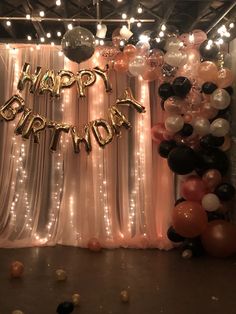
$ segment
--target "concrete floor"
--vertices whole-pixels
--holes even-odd
[[[72,313],[91,314],[177,314],[236,314],[236,258],[224,260],[211,259],[204,257],[187,260],[182,259],[178,251],[162,252],[155,250],[132,250],[126,249],[104,250],[100,253],[94,253],[84,249],[69,247],[58,246],[51,248],[36,248],[8,250],[0,248],[0,314],[10,314],[15,309],[20,309],[26,314],[55,314],[58,303],[69,300],[72,294],[78,292],[81,296],[81,306]],[[21,260],[25,266],[25,276],[21,279],[9,279],[9,264],[15,260]],[[64,268],[67,272],[69,279],[65,282],[56,282],[54,273],[57,268]],[[130,295],[130,304],[122,304],[119,297],[121,289],[129,289]]]

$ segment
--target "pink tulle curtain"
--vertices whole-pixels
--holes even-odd
[[[34,144],[32,140],[25,140],[13,133],[20,116],[11,122],[0,121],[0,146],[0,247],[20,247],[61,244],[86,247],[90,238],[96,237],[105,248],[123,247],[147,248],[152,247],[167,249],[171,247],[166,237],[166,231],[170,223],[173,204],[173,179],[165,160],[159,157],[155,146],[151,140],[150,126],[163,119],[157,95],[158,83],[149,83],[110,71],[110,78],[113,88],[112,93],[106,93],[102,79],[98,78],[97,83],[87,89],[85,98],[79,98],[76,87],[65,89],[60,99],[54,99],[47,95],[32,95],[27,87],[21,95],[26,101],[26,106],[50,120],[75,125],[80,132],[86,123],[101,118],[108,119],[108,109],[124,91],[129,85],[134,95],[146,108],[146,114],[141,114],[128,107],[122,107],[121,111],[127,116],[132,125],[131,132],[123,129],[121,138],[114,137],[113,141],[102,150],[92,137],[92,151],[88,156],[83,147],[79,154],[74,153],[70,134],[62,134],[58,150],[54,153],[50,152],[51,129],[47,129],[40,133],[40,144]],[[25,45],[13,50],[0,46],[0,60],[1,80],[0,97],[2,106],[17,90],[17,85],[22,65],[26,62],[30,63],[33,72],[40,65],[43,71],[51,69],[57,72],[62,69],[70,70],[75,73],[81,68],[90,69],[100,64],[99,58],[96,52],[93,58],[79,66],[60,55],[58,47],[42,46],[38,49]]]

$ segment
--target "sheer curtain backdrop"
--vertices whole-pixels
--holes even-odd
[[[14,129],[19,119],[20,115],[12,122],[0,121],[0,246],[5,247],[20,247],[61,244],[86,247],[89,239],[93,237],[98,238],[103,247],[109,248],[120,247],[130,247],[141,248],[154,247],[168,250],[171,246],[165,234],[170,223],[173,204],[173,177],[166,164],[166,160],[159,157],[155,146],[151,140],[151,126],[162,119],[162,113],[157,97],[158,82],[150,83],[110,71],[110,78],[113,89],[111,93],[106,93],[103,82],[99,77],[95,84],[87,89],[85,98],[79,98],[75,86],[65,89],[60,99],[54,99],[47,95],[32,95],[27,87],[21,94],[26,101],[26,106],[50,120],[74,125],[81,131],[86,123],[100,118],[107,119],[109,106],[114,105],[117,98],[121,96],[126,88],[130,86],[136,99],[146,107],[146,114],[141,114],[129,107],[122,107],[121,111],[128,117],[133,127],[130,131],[123,129],[121,138],[116,137],[104,149],[100,148],[92,136],[92,151],[88,156],[83,147],[79,154],[74,153],[70,134],[62,134],[59,149],[53,153],[49,149],[52,131],[48,129],[40,133],[40,143],[36,144],[31,140],[25,140],[14,134]],[[26,62],[30,63],[33,72],[38,65],[42,67],[43,72],[50,68],[56,71],[67,69],[75,73],[82,68],[91,69],[100,63],[98,54],[80,66],[59,55],[57,47],[43,46],[38,50],[29,46],[19,46],[14,51],[2,45],[0,51],[1,88],[0,93],[1,107],[17,90],[17,85],[22,65]]]

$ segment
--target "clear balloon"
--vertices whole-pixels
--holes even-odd
[[[199,64],[200,62],[200,54],[197,49],[191,48],[189,48],[185,50],[186,58],[186,63],[189,64],[193,65],[194,64]]]
[[[126,45],[123,51],[123,52],[126,57],[130,59],[134,57],[136,54],[137,49],[136,48],[134,45],[130,44]]]
[[[168,64],[172,66],[177,67],[185,63],[186,57],[187,56],[180,51],[178,50],[169,50],[164,56],[164,61]]]
[[[210,128],[210,133],[214,136],[218,137],[222,137],[228,134],[230,130],[230,126],[229,122],[225,119],[222,118],[218,118],[211,123]]]
[[[149,42],[146,42],[140,41],[136,44],[137,54],[143,56],[147,56],[149,54],[150,46]]]
[[[230,105],[231,99],[230,95],[229,94],[226,90],[219,88],[218,87],[211,95],[211,106],[219,110],[225,109],[226,108]]]
[[[165,50],[168,51],[179,50],[183,45],[182,41],[179,38],[175,37],[171,37],[166,40]]]
[[[204,118],[209,119],[209,120],[215,118],[217,116],[218,112],[219,111],[215,108],[211,106],[210,102],[203,102],[200,109],[200,116]]]
[[[167,131],[175,133],[181,130],[184,124],[184,122],[183,118],[179,115],[173,115],[168,117],[167,117],[165,121],[165,126]]]
[[[75,62],[80,63],[88,59],[94,54],[95,48],[95,38],[91,32],[85,28],[78,26],[70,30],[68,30],[65,34],[62,39],[62,49],[66,57]]]
[[[130,61],[128,67],[129,71],[133,76],[137,76],[143,74],[145,70],[146,64],[146,58],[142,56],[138,55],[131,60]]]
[[[198,69],[198,74],[199,78],[203,80],[205,82],[209,81],[210,82],[215,82],[217,79],[218,71],[217,67],[213,62],[209,61],[205,61],[201,63],[200,62]]]
[[[169,97],[166,101],[165,99],[164,106],[164,108],[167,113],[171,114],[175,114],[180,115],[182,112],[182,108],[185,102],[183,99],[175,96],[171,96],[173,97]]]

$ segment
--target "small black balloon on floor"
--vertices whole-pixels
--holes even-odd
[[[222,201],[227,201],[231,200],[234,197],[235,193],[235,189],[233,185],[228,183],[223,183],[216,187],[215,193],[219,198]]]
[[[171,151],[172,150],[177,146],[176,142],[173,140],[164,140],[166,141],[162,141],[159,146],[158,151],[161,157],[166,158],[168,158],[168,156]]]
[[[196,237],[198,238],[188,239],[186,239],[183,244],[183,248],[182,246],[183,251],[186,250],[191,250],[193,255],[193,256],[197,257],[201,256],[205,254],[205,251],[202,245],[200,237]]]
[[[180,97],[184,97],[188,94],[191,89],[192,85],[190,81],[187,77],[179,76],[181,77],[176,77],[172,84],[173,90],[175,95]]]
[[[183,242],[185,239],[185,238],[178,234],[173,227],[172,225],[168,230],[167,232],[167,236],[169,240],[175,243]]]
[[[57,313],[60,314],[69,314],[73,312],[74,308],[74,304],[71,302],[66,302],[68,301],[61,303],[60,303],[57,308]]]
[[[205,82],[202,86],[202,92],[206,94],[211,94],[217,89],[217,85],[212,82]]]

